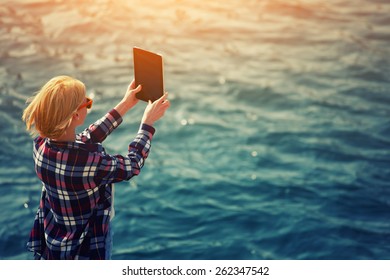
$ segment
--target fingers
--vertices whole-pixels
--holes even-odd
[[[165,105],[166,109],[170,107],[170,101],[168,99],[168,92],[165,92],[163,96],[164,98],[162,100],[161,104],[164,105]]]
[[[135,79],[133,79],[129,86],[130,89],[134,89],[135,87]]]
[[[148,124],[153,126],[154,122],[155,122],[164,116],[166,110],[170,107],[170,103],[168,99],[167,98],[168,93],[164,93],[164,95],[158,99],[153,102],[150,100],[148,101],[148,105],[146,106],[142,120],[143,123]]]
[[[170,102],[167,98],[162,104],[163,106],[164,104],[166,108],[169,108],[170,106]]]
[[[160,103],[164,103],[165,100],[166,102],[168,95],[168,94],[166,91],[160,98],[154,101],[155,102]]]
[[[134,89],[132,89],[133,93],[137,93],[142,90],[142,85],[141,84],[139,85]]]
[[[131,90],[135,92],[135,93],[139,92],[142,88],[142,85],[140,84],[136,87],[135,88],[136,82],[135,84],[135,80],[134,78],[128,87],[128,91]]]
[[[170,107],[170,101],[166,98],[168,97],[168,93],[166,91],[160,98],[152,102],[151,100],[148,100],[148,107],[153,108],[155,108],[155,110],[161,110],[165,111],[166,109]]]

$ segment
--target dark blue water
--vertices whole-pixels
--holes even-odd
[[[47,1],[20,1],[1,2],[0,9],[0,205],[0,259],[32,259],[24,248],[39,200],[40,184],[34,173],[31,150],[33,146],[20,118],[27,98],[51,77],[62,74],[71,75],[84,81],[95,102],[86,123],[94,122],[119,101],[133,75],[132,46],[140,46],[163,54],[165,59],[165,80],[172,104],[164,119],[157,123],[151,154],[139,178],[116,185],[113,259],[390,259],[390,48],[390,2],[377,0],[367,1],[302,1],[275,0],[241,1],[228,0],[216,2],[188,0],[151,1]],[[129,141],[134,137],[145,105],[141,102],[126,117],[124,122],[104,144],[110,153],[125,153]]]

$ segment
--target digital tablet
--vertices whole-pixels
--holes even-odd
[[[149,100],[154,101],[161,97],[164,93],[163,70],[163,60],[162,56],[156,53],[145,50],[137,47],[133,47],[134,76],[136,87],[140,84],[142,85],[142,90],[137,93],[136,97],[141,100],[148,102]]]

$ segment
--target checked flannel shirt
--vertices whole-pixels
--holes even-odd
[[[101,143],[122,121],[120,114],[114,109],[76,136],[76,142],[56,142],[46,138],[38,137],[34,140],[33,152],[36,172],[43,184],[40,203],[27,246],[28,250],[34,252],[36,259],[105,259],[105,241],[108,231],[112,201],[112,183],[128,180],[134,175],[138,175],[150,150],[151,140],[155,131],[153,127],[142,124],[135,139],[130,143],[127,156],[115,155],[110,155],[106,153]]]

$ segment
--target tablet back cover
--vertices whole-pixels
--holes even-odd
[[[161,97],[164,93],[163,76],[163,60],[161,55],[151,52],[134,46],[133,50],[134,72],[136,87],[140,84],[142,85],[142,90],[136,94],[138,99],[148,102],[148,100],[154,101]]]

